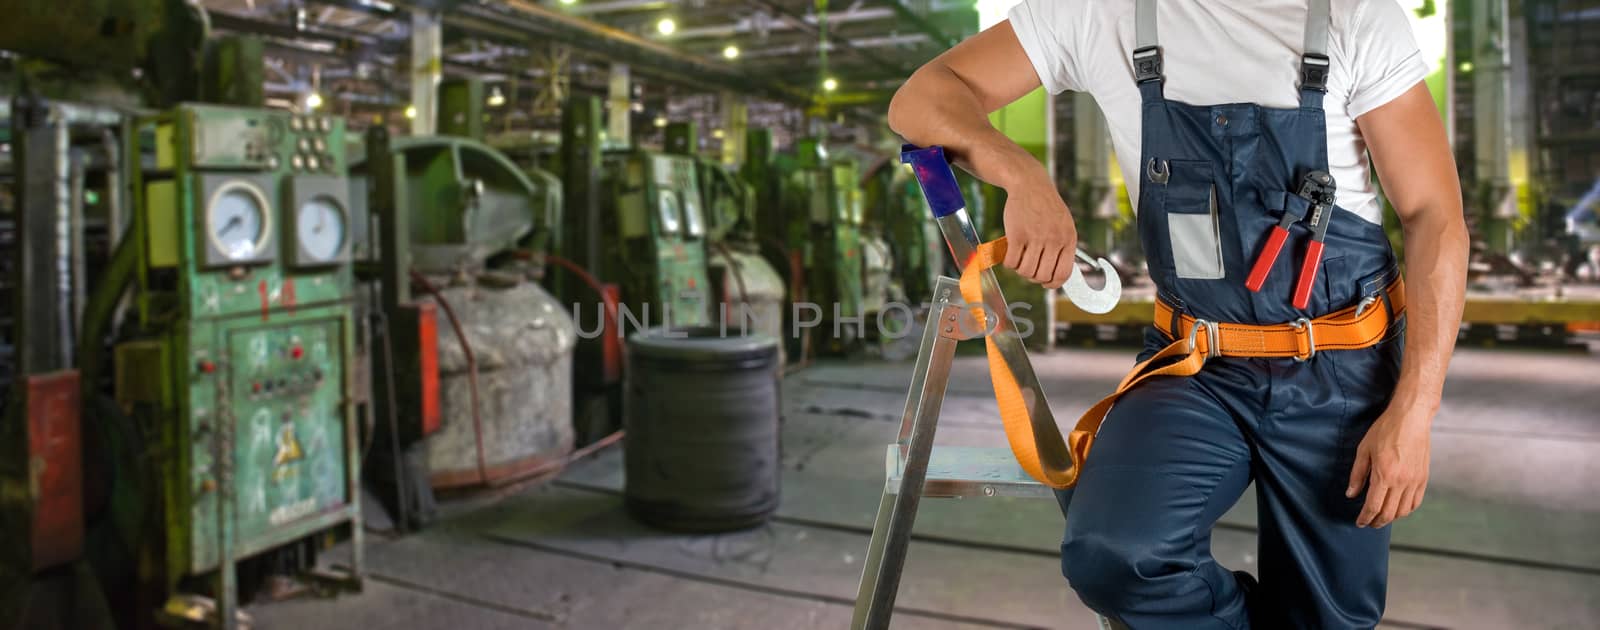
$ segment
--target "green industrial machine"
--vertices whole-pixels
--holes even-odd
[[[722,308],[717,308],[716,319],[730,331],[754,331],[780,340],[784,338],[784,315],[788,305],[786,287],[782,276],[762,255],[756,220],[756,197],[755,188],[715,160],[696,156],[697,130],[693,123],[680,122],[669,125],[666,130],[666,151],[695,160],[698,184],[707,225],[707,255],[711,298]]]
[[[694,159],[636,149],[606,155],[603,187],[607,191],[604,233],[602,264],[596,270],[601,277],[618,281],[621,286],[622,305],[642,323],[653,325],[694,326],[709,324],[710,291],[706,270],[705,240],[707,225]]]
[[[826,149],[818,139],[802,139],[797,143],[791,192],[783,201],[790,251],[800,251],[804,269],[807,301],[818,306],[821,320],[815,337],[823,341],[819,348],[834,353],[843,352],[854,346],[866,328],[867,316],[863,283],[863,250],[861,242],[861,225],[864,218],[857,163],[849,160],[830,159]]]
[[[708,226],[693,159],[637,149],[603,152],[599,99],[592,97],[573,97],[565,108],[561,146],[563,193],[566,201],[559,243],[552,251],[559,259],[569,262],[577,273],[556,274],[553,284],[562,303],[577,306],[579,330],[594,329],[603,301],[619,303],[619,313],[602,334],[579,344],[574,374],[580,443],[596,439],[620,426],[621,334],[649,326],[697,326],[710,324],[710,295],[705,244]]]
[[[238,606],[236,562],[345,526],[354,546],[351,580],[358,584],[362,554],[358,493],[359,443],[354,413],[351,221],[343,120],[278,111],[187,104],[137,123],[128,154],[154,159],[134,161],[132,255],[120,254],[105,284],[114,294],[132,263],[134,334],[115,344],[115,398],[156,441],[150,452],[159,488],[147,504],[160,511],[161,533],[147,536],[148,556],[161,559],[150,588],[168,595],[195,588],[206,575],[217,606],[213,622],[232,628]]]
[[[893,254],[894,277],[909,304],[921,304],[931,302],[933,284],[938,276],[946,273],[946,248],[931,215],[924,206],[919,188],[908,169],[891,160],[884,160],[868,173],[863,182],[863,193],[867,210],[867,225],[877,229],[889,245]]]

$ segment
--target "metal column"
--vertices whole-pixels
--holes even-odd
[[[412,14],[411,33],[411,102],[416,114],[412,119],[411,129],[413,136],[432,135],[436,132],[438,89],[442,76],[442,21],[439,13],[416,9]]]
[[[3,426],[6,458],[20,466],[3,470],[8,477],[23,477],[19,486],[28,490],[20,505],[5,501],[7,510],[19,508],[26,513],[26,568],[38,570],[69,562],[80,556],[83,548],[82,481],[78,372],[73,369],[76,346],[76,305],[75,235],[82,229],[81,220],[75,222],[71,195],[69,117],[63,109],[43,100],[19,99],[11,110],[16,195],[15,226],[14,330],[16,373],[12,399]]]
[[[610,67],[608,86],[608,96],[606,104],[606,138],[611,146],[622,145],[630,146],[634,144],[631,133],[631,76],[628,64],[613,63]]]
[[[722,127],[721,160],[724,165],[735,166],[744,164],[746,145],[744,141],[748,124],[748,106],[743,97],[730,91],[723,91],[720,97],[723,122]]]

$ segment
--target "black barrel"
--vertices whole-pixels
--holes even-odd
[[[645,523],[668,529],[701,532],[734,530],[763,524],[779,505],[779,341],[767,336],[723,336],[717,328],[648,329],[629,338],[624,406],[626,437],[625,458],[626,504],[632,514]]]

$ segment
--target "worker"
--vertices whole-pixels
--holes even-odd
[[[1193,374],[1151,377],[1119,393],[1100,426],[1072,487],[1058,492],[1066,516],[1062,571],[1081,600],[1098,613],[1133,629],[1373,628],[1384,613],[1390,524],[1418,509],[1428,481],[1431,430],[1463,308],[1468,245],[1457,172],[1439,114],[1422,79],[1427,72],[1404,11],[1392,0],[1023,0],[1000,22],[926,63],[899,89],[890,106],[889,124],[911,144],[944,146],[955,163],[1006,192],[1003,221],[1009,244],[1002,265],[1046,287],[1061,287],[1075,263],[1076,227],[1049,173],[1040,162],[990,125],[986,116],[1037,88],[1090,93],[1104,112],[1132,200],[1159,305],[1141,360],[1160,354],[1201,362]],[[1209,550],[1213,525],[1253,481],[1257,489],[1259,579],[1221,566]],[[1405,284],[1384,232],[1370,170],[1373,166],[1404,227]]]

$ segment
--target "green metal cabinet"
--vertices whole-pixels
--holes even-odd
[[[237,602],[234,562],[340,525],[348,525],[360,558],[357,443],[351,367],[355,332],[351,311],[350,207],[341,119],[269,110],[187,105],[138,123],[154,132],[155,146],[147,147],[132,133],[131,155],[154,154],[155,166],[134,173],[136,236],[142,240],[134,295],[141,329],[150,334],[120,342],[115,349],[116,397],[159,437],[160,508],[165,522],[163,592],[172,593],[181,577],[215,571],[222,621],[231,623]]]
[[[700,194],[694,160],[687,157],[636,150],[606,155],[604,185],[613,212],[607,215],[600,276],[621,285],[623,306],[643,325],[699,326],[708,324],[710,294],[705,249],[708,217]]]

